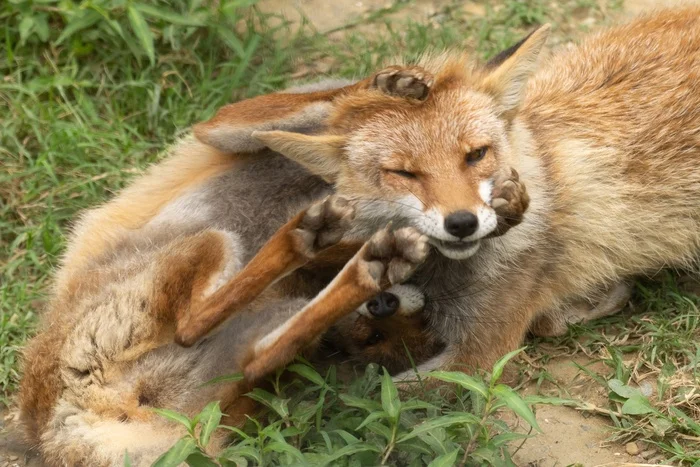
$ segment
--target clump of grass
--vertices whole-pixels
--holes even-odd
[[[498,382],[505,365],[519,350],[506,356],[495,365],[489,375],[470,376],[460,372],[433,372],[423,376],[422,383],[438,380],[453,384],[448,388],[418,390],[417,394],[401,396],[390,376],[375,365],[369,365],[364,373],[347,384],[339,382],[332,367],[324,378],[311,367],[302,363],[294,363],[286,369],[297,377],[280,379],[282,372],[271,382],[271,390],[255,389],[248,396],[266,408],[265,412],[249,422],[241,429],[227,425],[216,402],[211,403],[192,419],[170,411],[156,410],[159,414],[185,426],[188,433],[154,464],[159,467],[178,466],[184,461],[191,465],[246,465],[247,461],[259,465],[416,465],[449,466],[456,464],[514,466],[509,447],[512,443],[529,438],[527,434],[516,433],[496,415],[504,408],[513,411],[535,430],[540,430],[530,406],[534,403],[559,403],[556,399],[520,396],[510,387]],[[232,432],[236,441],[215,458],[208,456],[204,451],[216,427]]]

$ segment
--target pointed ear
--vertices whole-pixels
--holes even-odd
[[[314,174],[331,183],[335,180],[339,171],[339,164],[342,160],[342,150],[346,141],[345,137],[336,135],[310,135],[281,131],[256,131],[251,135],[264,145],[298,163]]]
[[[486,75],[483,81],[484,90],[495,97],[502,113],[507,118],[511,118],[521,102],[527,81],[531,75],[536,69],[540,53],[549,35],[551,25],[545,24],[534,31],[516,44],[493,57],[486,65]]]
[[[331,110],[333,100],[363,83],[358,83],[354,85],[349,82],[336,80],[317,83],[271,94],[259,96],[222,107],[212,119],[195,125],[193,129],[196,137],[202,142],[225,152],[253,152],[263,149],[264,145],[251,136],[254,131],[282,130],[308,133],[319,130],[324,127],[326,118]]]

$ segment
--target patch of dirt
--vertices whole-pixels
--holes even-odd
[[[339,1],[317,0],[263,0],[258,5],[262,11],[280,14],[293,23],[298,24],[302,17],[300,11],[318,32],[326,33],[357,22],[367,15],[385,9],[392,8],[397,3],[389,0],[345,0]],[[391,19],[410,18],[416,21],[426,21],[443,7],[455,3],[451,0],[417,0],[407,5],[402,5],[397,12],[389,16]],[[483,7],[472,2],[465,2],[465,8],[474,8],[478,11],[483,11]]]
[[[17,426],[13,416],[8,410],[4,409],[0,411],[0,467],[41,467],[44,465],[35,451],[31,450],[23,438],[21,432]]]
[[[542,433],[532,432],[535,436],[526,440],[514,456],[514,461],[518,466],[541,467],[554,467],[571,465],[592,466],[612,466],[631,465],[648,462],[638,456],[628,455],[625,445],[605,442],[612,435],[608,418],[592,413],[585,413],[568,406],[538,405],[536,411],[536,417]],[[599,407],[607,407],[607,394],[604,388],[578,367],[577,363],[595,374],[607,375],[610,371],[602,362],[593,362],[584,356],[578,355],[573,357],[558,357],[551,360],[545,365],[545,369],[556,381],[543,383],[539,392],[555,396],[566,395],[570,398],[587,402]],[[526,394],[537,394],[538,390],[533,383],[522,392]],[[504,418],[508,422],[517,423],[512,415]],[[527,434],[527,429],[521,425],[517,430]],[[517,449],[521,442],[517,442],[512,445],[513,450]]]

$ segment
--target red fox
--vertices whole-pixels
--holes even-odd
[[[357,216],[414,227],[442,254],[431,254],[410,281],[427,295],[431,328],[448,339],[445,351],[420,367],[488,368],[501,356],[520,345],[529,328],[545,335],[560,332],[573,303],[605,291],[611,294],[594,313],[601,315],[618,309],[630,292],[621,282],[669,266],[685,266],[697,259],[700,240],[700,7],[656,12],[588,38],[579,45],[539,60],[550,29],[543,26],[484,66],[475,65],[464,53],[449,53],[424,59],[419,65],[434,77],[424,100],[400,100],[368,90],[335,99],[326,132],[257,131],[253,136],[333,184],[337,193],[360,203]],[[504,236],[487,239],[498,227],[492,190],[494,182],[514,168],[528,189],[530,205],[522,224]],[[261,341],[251,375],[275,365],[271,356],[298,346],[289,322]],[[220,148],[230,125],[223,114],[199,128],[198,136]]]

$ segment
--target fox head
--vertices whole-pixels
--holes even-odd
[[[475,65],[462,54],[447,54],[427,58],[419,64],[436,78],[427,98],[422,101],[393,97],[372,89],[358,89],[336,98],[329,106],[325,127],[303,132],[269,130],[252,132],[252,136],[270,148],[296,161],[313,173],[334,184],[337,193],[357,203],[357,220],[378,227],[392,221],[399,225],[412,225],[429,237],[431,242],[443,255],[455,259],[467,258],[477,251],[481,240],[497,228],[497,217],[491,205],[491,193],[496,180],[507,175],[515,155],[510,143],[509,132],[523,100],[528,79],[536,68],[540,52],[549,34],[549,25],[544,25],[482,66]]]
[[[420,364],[439,353],[444,348],[445,342],[430,328],[428,315],[425,311],[425,296],[417,286],[403,284],[393,286],[362,305],[357,311],[341,319],[324,336],[324,354],[330,351],[335,355],[361,365],[376,363],[386,368],[392,374],[409,369],[412,363]]]

